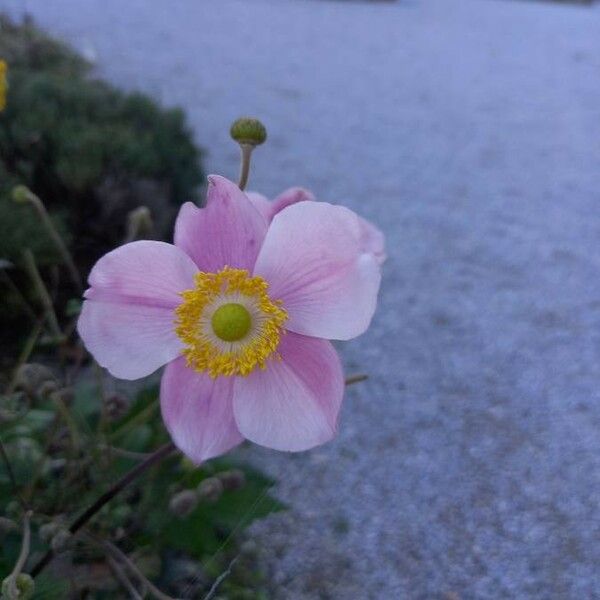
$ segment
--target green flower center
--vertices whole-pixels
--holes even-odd
[[[214,313],[211,320],[211,324],[215,335],[224,341],[231,342],[240,340],[246,336],[250,330],[251,326],[251,316],[248,310],[240,304],[234,303],[227,303],[219,307]]]

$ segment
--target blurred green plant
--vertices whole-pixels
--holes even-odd
[[[105,396],[101,385],[84,378],[73,387],[66,387],[46,366],[24,364],[17,373],[13,391],[0,397],[0,434],[13,471],[14,484],[3,464],[0,470],[0,505],[7,507],[0,523],[0,580],[8,576],[17,560],[22,534],[19,524],[25,510],[16,499],[14,482],[25,506],[31,511],[32,534],[29,570],[44,551],[51,547],[56,558],[36,581],[36,592],[43,586],[45,598],[128,598],[127,590],[119,585],[116,569],[135,587],[141,588],[138,577],[128,566],[128,561],[155,585],[178,598],[203,598],[221,573],[234,561],[231,572],[219,587],[224,598],[265,598],[264,581],[255,564],[255,550],[250,543],[241,544],[243,530],[256,519],[285,508],[268,493],[274,482],[252,468],[222,457],[197,468],[177,453],[162,461],[106,504],[75,536],[67,532],[68,525],[108,487],[168,439],[158,415],[158,387],[143,388],[131,403],[121,395]]]
[[[153,232],[145,231],[145,235],[160,239],[170,232],[179,205],[186,200],[197,200],[199,187],[203,180],[199,154],[180,109],[164,110],[144,94],[125,94],[105,82],[92,78],[92,66],[67,46],[49,37],[30,22],[15,24],[5,16],[0,16],[0,58],[8,64],[8,86],[5,109],[0,112],[0,259],[15,266],[12,277],[19,279],[23,246],[29,247],[41,269],[60,262],[60,258],[30,206],[16,206],[9,196],[15,184],[23,184],[43,199],[53,221],[68,244],[84,276],[99,256],[129,238],[128,213],[145,206],[151,216]],[[4,332],[0,347],[10,349],[19,328],[6,326],[22,315],[22,303],[0,275],[0,329]]]

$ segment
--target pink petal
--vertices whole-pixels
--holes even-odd
[[[387,257],[385,250],[385,239],[383,233],[372,224],[359,216],[359,220],[361,227],[361,242],[366,252],[373,254],[379,265],[382,265],[385,261]]]
[[[315,201],[314,195],[309,191],[300,187],[292,187],[282,193],[273,200],[271,210],[271,219],[278,213],[289,206],[302,201]]]
[[[267,222],[237,185],[220,176],[213,175],[208,178],[209,182],[206,207],[201,209],[189,202],[182,206],[176,222],[174,240],[176,245],[192,257],[199,269],[206,272],[216,272],[227,266],[236,268],[252,270],[267,229]]]
[[[270,222],[272,215],[272,208],[271,210],[272,203],[263,195],[259,193],[249,191],[245,192],[248,198],[256,209],[264,218],[268,222]]]
[[[174,330],[174,308],[182,301],[178,293],[193,286],[193,276],[198,271],[192,260],[176,247],[162,242],[148,241],[138,241],[120,247],[107,254],[96,263],[89,276],[90,288],[85,292],[86,297],[78,323],[78,331],[85,345],[100,365],[106,368],[116,377],[127,379],[135,379],[148,375],[177,356],[183,347]]]
[[[293,187],[285,191],[277,197],[271,202],[264,195],[254,192],[246,192],[248,197],[255,207],[264,217],[270,223],[276,214],[287,207],[298,202],[305,201],[315,201],[314,195],[306,189],[298,187]]]
[[[233,408],[239,431],[248,439],[258,444],[279,450],[296,451],[306,450],[330,440],[335,434],[338,415],[342,400],[344,388],[343,374],[339,358],[330,342],[287,332],[283,337],[278,349],[283,360],[272,359],[265,370],[256,369],[249,376],[237,378],[234,390]]]
[[[243,439],[236,426],[232,411],[233,377],[224,377],[212,378],[206,374],[197,372],[186,366],[185,358],[181,357],[167,365],[162,379],[160,397],[163,420],[176,446],[195,463],[199,463],[224,453],[240,443]]]
[[[253,273],[264,277],[269,283],[269,295],[274,299],[281,299],[289,315],[286,328],[297,333],[329,339],[350,339],[363,333],[368,327],[374,312],[381,278],[379,260],[374,253],[371,236],[366,235],[362,219],[347,208],[320,202],[300,202],[288,207],[276,215],[268,231]]]

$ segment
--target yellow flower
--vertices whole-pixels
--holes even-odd
[[[8,67],[5,61],[0,59],[0,112],[3,111],[6,105],[6,94],[8,87],[7,77],[7,73]]]

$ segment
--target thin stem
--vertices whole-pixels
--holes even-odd
[[[32,514],[31,511],[26,511],[23,516],[23,536],[21,550],[17,561],[9,577],[9,586],[12,594],[15,598],[19,596],[19,593],[17,587],[17,579],[24,567],[30,552],[30,519]]]
[[[45,285],[37,268],[34,256],[30,249],[25,249],[23,253],[26,268],[32,280],[39,298],[45,310],[45,316],[53,333],[59,340],[63,338],[54,309],[52,301]]]
[[[26,199],[35,209],[50,238],[58,250],[69,271],[71,278],[80,292],[84,291],[80,275],[72,257],[61,236],[55,227],[43,203],[39,197],[29,190],[27,190]]]
[[[366,374],[356,374],[346,378],[345,383],[346,386],[348,386],[364,381],[368,379],[368,375]]]
[[[248,181],[251,157],[252,152],[255,147],[251,144],[245,144],[240,144],[241,152],[241,163],[239,181],[238,185],[241,190],[244,190],[246,186]]]
[[[130,595],[133,600],[143,600],[142,595],[140,595],[131,582],[121,566],[119,564],[112,556],[108,555],[106,558],[110,568],[113,572],[116,578],[127,591]]]
[[[74,534],[90,520],[99,510],[119,493],[148,469],[161,461],[175,450],[174,444],[169,442],[158,449],[153,453],[144,461],[137,465],[116,482],[108,491],[103,494],[70,525],[69,531]],[[33,568],[30,574],[34,577],[38,575],[54,557],[53,551],[49,549]]]
[[[73,452],[73,456],[77,457],[77,452],[81,445],[80,435],[75,421],[69,409],[66,405],[60,393],[54,393],[50,395],[53,402],[54,402],[60,415],[64,421],[67,428],[69,430],[71,446]]]
[[[211,600],[215,595],[221,583],[230,575],[233,568],[239,557],[240,556],[236,556],[230,563],[226,570],[222,573],[218,577],[213,584],[211,588],[203,600]]]
[[[27,314],[33,321],[37,321],[37,317],[34,310],[31,307],[25,297],[11,278],[6,272],[5,269],[0,269],[0,273],[7,285],[15,295],[18,299],[24,310]]]
[[[17,385],[19,371],[23,364],[25,364],[34,349],[38,338],[43,328],[43,319],[40,319],[36,324],[29,337],[28,338],[15,367],[11,381],[5,393],[8,395],[12,394]]]
[[[134,577],[135,576],[157,600],[177,600],[172,597],[164,593],[159,589],[144,575],[130,558],[115,545],[106,540],[98,540],[105,550],[115,556],[124,563]]]
[[[19,501],[25,511],[29,507],[21,495],[20,495],[18,486],[15,475],[13,470],[4,445],[0,438],[0,452],[2,459],[5,464],[6,471],[7,471],[13,492]]]
[[[109,452],[121,457],[126,458],[133,460],[144,460],[148,458],[151,454],[143,452],[137,452],[105,444],[100,444],[99,449],[105,451]]]

